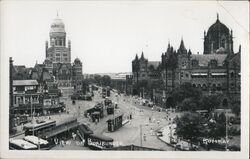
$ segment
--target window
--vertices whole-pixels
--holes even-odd
[[[60,53],[57,53],[56,56],[60,56]]]
[[[217,60],[214,59],[210,61],[211,68],[212,67],[217,67]]]
[[[192,60],[192,67],[197,67],[198,65],[198,61],[196,60]]]
[[[187,79],[189,76],[186,72],[186,75],[185,73]]]
[[[183,77],[183,72],[181,72],[181,77]]]
[[[234,78],[234,72],[230,72],[232,73],[230,74],[231,78]]]
[[[225,47],[225,39],[222,39],[222,43],[221,44],[224,49]]]
[[[67,56],[67,54],[63,54],[63,56]]]
[[[56,58],[56,61],[60,61],[60,58]]]
[[[64,61],[68,61],[68,58],[64,58]]]
[[[185,61],[183,61],[182,64],[182,68],[186,68],[186,66],[187,62]]]

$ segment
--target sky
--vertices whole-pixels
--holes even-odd
[[[59,16],[64,22],[67,35],[67,40],[71,40],[71,56],[72,62],[77,56],[83,63],[83,73],[102,73],[131,72],[131,63],[137,53],[140,57],[142,50],[145,56],[150,61],[160,61],[162,53],[166,51],[168,42],[177,50],[179,46],[182,37],[183,38],[186,48],[191,49],[192,53],[203,53],[203,43],[204,31],[208,29],[216,20],[216,15],[218,12],[220,21],[233,30],[234,37],[234,51],[237,52],[241,43],[243,53],[248,53],[249,12],[247,1],[236,2],[228,1],[224,2],[210,1],[190,1],[186,2],[178,1],[122,1],[118,2],[114,1],[75,1],[71,2],[67,1],[2,1],[1,6],[1,60],[7,60],[11,55],[15,65],[25,65],[32,68],[36,62],[41,63],[45,60],[45,41],[49,39],[50,26],[58,12]]]

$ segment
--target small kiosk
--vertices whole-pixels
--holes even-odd
[[[111,118],[108,120],[107,119],[108,127],[108,131],[113,132],[117,130],[122,127],[123,115],[124,114],[119,114],[115,115]]]
[[[107,109],[107,113],[108,115],[113,114],[114,114],[114,106],[112,105],[108,105]]]

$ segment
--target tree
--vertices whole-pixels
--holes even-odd
[[[98,83],[96,84],[101,85],[101,79],[102,79],[101,75],[94,75],[94,79],[95,83]]]
[[[215,116],[214,120],[212,120],[208,121],[208,133],[206,135],[207,137],[212,138],[219,139],[217,138],[225,137],[226,133],[226,117],[224,113],[220,113],[222,114],[216,115]]]
[[[82,83],[82,93],[85,94],[88,92],[89,88],[89,84],[88,80],[83,80]]]
[[[240,101],[236,101],[234,102],[233,102],[231,107],[232,111],[235,115],[239,116],[241,111],[241,106]]]
[[[209,95],[207,96],[203,96],[201,100],[202,109],[204,109],[210,112],[214,109],[219,107],[220,103],[220,102],[217,95]]]
[[[101,79],[102,85],[106,86],[110,86],[111,82],[111,77],[107,75],[104,75],[104,77],[103,75]]]
[[[196,113],[184,113],[184,115],[177,119],[176,122],[177,125],[176,130],[176,134],[184,139],[188,140],[191,142],[191,146],[192,148],[192,143],[197,142],[199,137],[202,137],[203,135],[204,126],[201,123],[202,119],[200,115]]]
[[[197,101],[201,98],[202,94],[201,90],[197,89],[199,88],[195,88],[190,84],[192,83],[185,83],[181,84],[180,87],[177,88],[172,91],[171,96],[175,99],[173,100],[177,103],[181,103],[185,98],[193,98],[194,101],[195,99],[197,104]]]
[[[198,108],[198,101],[193,99],[194,98],[185,98],[180,105],[180,109],[183,111],[196,111]]]

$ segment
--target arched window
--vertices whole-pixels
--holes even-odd
[[[231,78],[234,78],[234,72],[230,72],[232,73],[230,74]]]
[[[225,41],[226,43],[225,39],[222,39],[221,41],[221,45],[224,49],[225,47]]]
[[[204,84],[203,83],[202,88],[203,90],[207,90],[207,86]]]

